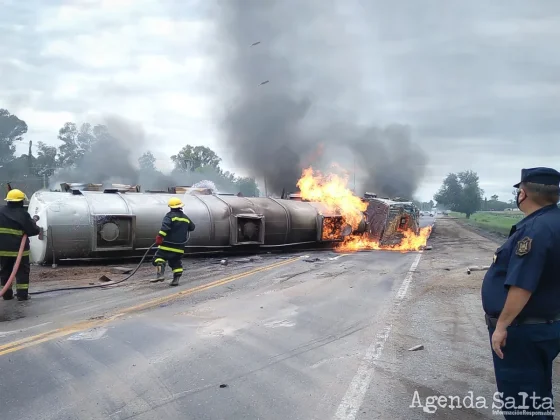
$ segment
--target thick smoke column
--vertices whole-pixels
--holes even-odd
[[[351,172],[355,160],[360,173],[358,189],[375,192],[381,195],[411,197],[422,179],[427,159],[421,149],[412,143],[408,129],[396,125],[380,128],[373,124],[366,126],[357,123],[366,114],[360,84],[365,78],[358,74],[364,58],[361,54],[349,52],[356,43],[367,46],[370,39],[367,34],[350,36],[347,29],[357,23],[351,19],[368,19],[359,13],[352,15],[339,13],[341,4],[351,8],[351,3],[328,0],[321,1],[267,0],[216,0],[220,6],[216,11],[221,46],[219,53],[221,60],[219,64],[220,80],[226,80],[223,97],[228,104],[222,127],[225,141],[232,151],[235,163],[245,168],[254,176],[266,179],[270,192],[280,193],[283,188],[293,191],[304,167],[309,164],[308,157],[315,154],[321,144],[324,150],[323,158],[339,163]],[[319,167],[328,162],[310,162]],[[346,148],[346,155],[334,151]],[[335,129],[342,125],[345,129]]]
[[[266,178],[268,190],[279,193],[285,186],[294,187],[301,174],[300,158],[313,146],[302,134],[302,123],[312,103],[296,89],[297,80],[292,70],[289,54],[296,46],[291,43],[296,40],[285,33],[289,26],[303,27],[309,17],[309,2],[269,1],[248,2],[243,0],[221,0],[218,12],[219,27],[224,42],[220,51],[223,62],[219,65],[225,71],[224,77],[232,91],[233,102],[228,109],[223,126],[227,143],[232,148],[236,162],[250,170],[253,176]],[[283,18],[289,15],[289,25]]]
[[[369,129],[360,137],[349,143],[349,147],[354,151],[358,165],[365,173],[360,176],[359,184],[364,191],[375,192],[381,196],[411,198],[425,174],[427,162],[427,157],[419,146],[411,142],[410,129],[406,126],[394,124],[382,129],[376,128]]]

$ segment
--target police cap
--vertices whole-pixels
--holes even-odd
[[[521,181],[513,186],[515,188],[519,188],[520,184],[524,182],[528,182],[545,185],[552,185],[559,186],[560,182],[560,173],[556,170],[551,168],[541,167],[534,168],[522,169],[521,174]]]

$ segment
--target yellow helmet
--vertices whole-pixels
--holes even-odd
[[[24,192],[18,189],[13,189],[8,192],[8,193],[5,199],[5,201],[12,202],[20,202],[25,200],[26,196]]]
[[[168,202],[168,206],[171,208],[181,208],[183,207],[183,203],[182,202],[179,198],[175,197],[172,197]]]

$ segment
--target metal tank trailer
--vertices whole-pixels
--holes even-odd
[[[331,212],[323,203],[302,201],[298,195],[291,195],[289,199],[241,197],[236,195],[214,194],[209,189],[186,187],[171,187],[166,191],[152,191],[140,192],[140,186],[113,185],[105,190],[101,184],[61,184],[61,191],[38,191],[31,197],[28,208],[29,213],[40,217],[38,224],[43,230],[39,236],[30,238],[31,261],[38,264],[55,263],[60,260],[108,258],[141,255],[151,246],[160,227],[162,218],[168,210],[167,203],[170,197],[177,197],[183,200],[186,214],[197,224],[186,246],[186,253],[205,251],[225,251],[242,248],[271,248],[309,244],[326,246],[341,241],[350,233],[367,235],[383,243],[391,243],[400,240],[398,233],[405,229],[419,230],[413,212],[408,212],[406,206],[410,203],[400,203],[373,197],[364,198],[369,204],[362,220],[354,232],[345,224],[342,215]]]
[[[340,215],[332,213],[321,203],[269,198],[249,198],[232,195],[211,194],[203,189],[170,188],[169,192],[139,192],[140,188],[124,186],[102,190],[99,184],[61,184],[62,191],[38,191],[31,197],[28,209],[29,213],[40,217],[38,224],[44,231],[39,236],[30,238],[31,261],[38,264],[55,263],[60,260],[75,259],[111,258],[143,254],[154,241],[163,217],[168,210],[167,203],[171,197],[179,197],[185,203],[185,212],[196,223],[196,229],[191,235],[186,248],[186,253],[202,250],[225,250],[242,247],[276,247],[305,244],[330,243],[343,240],[343,220]]]

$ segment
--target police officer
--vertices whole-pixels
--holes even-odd
[[[25,194],[20,190],[16,189],[12,189],[8,193],[5,199],[7,205],[0,208],[0,278],[2,287],[6,284],[13,270],[17,257],[23,235],[26,234],[28,237],[26,241],[23,254],[16,276],[16,291],[18,301],[24,301],[29,298],[28,291],[29,287],[30,267],[30,262],[29,258],[30,252],[29,237],[39,235],[40,230],[36,223],[39,219],[38,215],[32,218],[24,207]],[[3,296],[4,301],[13,299],[13,289],[9,288]]]
[[[508,412],[515,408],[533,413],[533,416],[504,414],[505,419],[554,419],[542,412],[552,411],[552,365],[560,350],[560,210],[557,205],[560,199],[560,173],[553,169],[540,167],[521,170],[521,183],[514,185],[517,190],[517,206],[526,216],[512,228],[508,239],[494,254],[493,261],[484,278],[481,291],[483,307],[489,331],[497,386],[503,404],[502,411]],[[516,403],[508,406],[508,401]]]
[[[168,263],[173,273],[173,279],[169,286],[178,286],[180,278],[183,272],[182,263],[182,259],[184,252],[184,247],[187,241],[189,233],[195,229],[195,225],[183,212],[183,202],[178,198],[174,197],[169,200],[168,205],[171,209],[164,217],[161,228],[156,238],[156,243],[159,247],[154,256],[152,263],[157,269],[157,277],[150,282],[155,282],[164,281],[164,275],[166,262]]]

